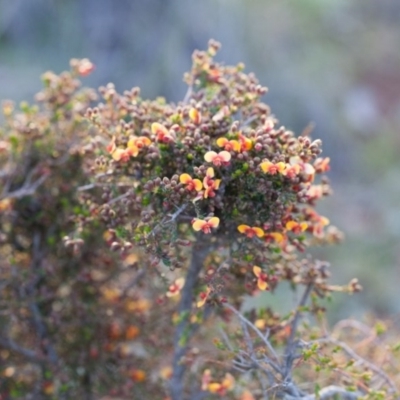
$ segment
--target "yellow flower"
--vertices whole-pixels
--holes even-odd
[[[264,160],[260,165],[261,168],[264,173],[267,173],[271,175],[274,175],[278,173],[283,174],[285,170],[286,166],[286,164],[282,162],[279,162],[275,164],[269,161],[270,160]]]
[[[214,228],[214,229],[218,227],[220,222],[219,218],[217,217],[211,217],[211,218],[204,220],[199,219],[195,218],[192,222],[192,226],[195,231],[199,231],[201,230],[206,234],[207,234],[211,233],[211,229]]]
[[[183,174],[181,174],[179,179],[181,183],[186,185],[186,189],[190,191],[192,191],[194,190],[198,192],[202,189],[203,186],[201,181],[199,179],[195,179],[191,178],[189,174],[185,173]]]
[[[203,184],[205,189],[206,189],[203,194],[204,198],[213,197],[215,196],[215,191],[219,188],[221,180],[219,179],[212,179],[214,176],[214,169],[210,166],[207,170],[206,175],[203,180]]]
[[[306,230],[308,226],[308,224],[307,223],[303,221],[304,222],[299,223],[295,221],[291,220],[292,221],[288,221],[285,226],[288,231],[292,231],[293,233],[298,234]]]
[[[238,227],[238,231],[241,233],[245,234],[248,238],[252,238],[255,236],[259,237],[260,238],[264,236],[264,232],[261,228],[257,227],[252,227],[245,225],[239,225]]]
[[[241,152],[251,150],[253,146],[253,144],[252,140],[244,136],[243,134],[239,133],[240,149]]]
[[[151,129],[152,133],[156,135],[158,143],[159,142],[168,143],[174,141],[175,139],[174,135],[163,125],[159,123],[156,122],[151,125]]]
[[[128,373],[129,377],[135,382],[144,382],[146,379],[146,372],[142,370],[138,369],[131,369]]]
[[[189,111],[189,117],[192,121],[193,122],[198,125],[201,121],[201,114],[197,109],[193,108],[192,107]]]
[[[254,266],[253,268],[253,272],[258,279],[257,281],[257,285],[260,290],[268,290],[269,287],[268,282],[268,276],[267,274],[263,272],[261,268],[257,266]]]
[[[218,146],[224,148],[224,150],[229,151],[234,151],[239,152],[241,149],[241,145],[238,141],[234,140],[229,140],[224,137],[218,138],[216,142]]]
[[[143,136],[139,137],[131,136],[127,144],[127,148],[130,153],[131,156],[136,157],[138,154],[141,148],[146,147],[147,147],[152,143],[150,139],[147,137]]]

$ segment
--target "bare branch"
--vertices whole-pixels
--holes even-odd
[[[365,394],[358,391],[352,392],[340,387],[332,385],[333,386],[328,386],[318,391],[318,394],[307,395],[301,397],[301,400],[330,400],[335,396],[340,395],[340,400],[356,400]],[[300,398],[289,395],[286,395],[284,399],[287,400],[297,400]]]
[[[47,354],[51,363],[56,364],[58,361],[58,357],[54,348],[49,338],[48,332],[39,308],[35,300],[32,298],[35,294],[36,290],[36,286],[40,280],[41,263],[44,257],[44,252],[42,246],[42,241],[40,231],[33,232],[32,249],[32,258],[31,269],[35,277],[26,288],[21,288],[20,292],[21,298],[28,298],[29,305],[28,307],[31,313],[33,326],[37,334],[39,339]]]
[[[30,180],[25,181],[22,187],[17,190],[10,192],[4,191],[4,189],[1,195],[0,199],[8,198],[12,199],[14,198],[16,199],[21,198],[27,196],[33,195],[36,191],[39,186],[43,184],[48,177],[48,175],[41,175],[36,181],[32,182],[30,182]]]
[[[0,338],[0,346],[7,349],[12,351],[22,356],[27,360],[32,363],[42,365],[49,363],[47,359],[39,355],[35,352],[32,350],[27,349],[20,346],[11,339]]]
[[[252,323],[233,307],[225,302],[224,306],[234,313],[239,319],[248,325],[254,330],[266,346],[275,360],[275,362],[271,361],[271,365],[278,373],[282,373],[281,369],[279,365],[279,358],[277,354],[268,339],[268,333],[265,335]]]
[[[306,303],[311,292],[313,287],[313,283],[309,283],[304,292],[300,300],[295,312],[293,319],[291,323],[291,330],[289,338],[286,346],[285,353],[285,370],[284,375],[285,379],[290,379],[293,362],[295,359],[295,346],[296,348],[295,338],[297,331],[299,320],[300,322],[301,309]]]

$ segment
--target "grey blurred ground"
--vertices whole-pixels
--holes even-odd
[[[29,100],[40,87],[39,75],[49,69],[59,72],[67,67],[71,57],[88,57],[97,65],[95,73],[86,81],[88,85],[98,86],[112,81],[120,91],[140,85],[144,97],[164,96],[173,101],[181,99],[185,91],[181,75],[190,67],[190,55],[195,48],[206,48],[208,39],[213,38],[222,42],[223,46],[218,58],[228,64],[243,61],[270,90],[265,99],[284,125],[299,133],[310,123],[315,123],[314,137],[322,137],[326,155],[332,158],[331,179],[335,194],[321,206],[321,212],[346,233],[347,239],[342,246],[319,250],[314,253],[331,261],[335,282],[344,282],[354,276],[358,276],[366,291],[349,299],[345,296],[334,296],[333,317],[360,315],[370,308],[381,316],[400,311],[400,169],[400,1],[382,0],[146,0],[0,0],[0,99]]]

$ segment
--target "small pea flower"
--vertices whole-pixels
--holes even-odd
[[[213,179],[214,175],[214,169],[210,166],[207,170],[206,175],[203,180],[203,183],[205,190],[203,194],[204,198],[213,197],[215,196],[215,191],[219,188],[221,180],[219,179]]]
[[[201,113],[195,108],[191,108],[189,111],[189,117],[193,123],[197,125],[200,124],[201,120]]]
[[[127,144],[127,148],[129,151],[132,157],[136,157],[141,149],[144,147],[148,147],[152,143],[150,139],[147,137],[143,136],[139,137],[131,136]]]
[[[163,125],[159,123],[156,122],[151,125],[151,129],[152,133],[156,135],[157,139],[158,142],[169,143],[175,141],[175,138],[173,134]]]
[[[206,234],[212,233],[211,232],[212,228],[216,229],[219,225],[220,221],[218,217],[212,217],[205,220],[197,219],[198,218],[193,219],[192,224],[192,226],[195,231],[199,231],[201,230]]]
[[[257,266],[254,266],[253,268],[253,272],[257,278],[257,285],[260,290],[267,290],[269,289],[268,280],[268,275],[264,272],[263,272],[261,268]]]
[[[308,225],[305,221],[299,223],[295,221],[291,220],[292,221],[288,221],[285,226],[288,231],[292,231],[293,233],[298,234],[305,231],[307,229]]]
[[[279,162],[275,164],[269,161],[270,160],[264,160],[260,165],[261,168],[264,173],[267,173],[271,175],[274,175],[278,173],[283,174],[287,165],[283,162]]]
[[[241,233],[245,234],[248,238],[252,238],[255,236],[259,237],[260,238],[264,236],[264,230],[258,227],[251,227],[243,224],[238,226],[238,231]]]
[[[329,166],[330,158],[328,157],[326,158],[317,158],[314,163],[314,167],[316,172],[318,173],[322,173],[326,172],[330,170],[330,164]]]
[[[185,173],[180,175],[179,179],[181,183],[186,185],[186,189],[190,191],[194,191],[194,190],[198,192],[202,189],[203,185],[201,181],[199,179],[195,179],[191,178],[189,174]]]
[[[205,292],[201,292],[199,296],[200,298],[200,299],[197,303],[197,308],[201,308],[206,302],[211,292],[211,288],[207,287],[207,290]]]
[[[170,288],[166,294],[167,297],[173,297],[179,294],[184,285],[185,281],[186,280],[183,277],[176,279],[174,283],[168,287]]]
[[[278,243],[282,243],[284,241],[285,237],[282,233],[278,232],[269,232],[265,233],[265,238],[266,242],[271,242],[272,240]]]
[[[239,152],[241,149],[241,144],[236,140],[228,140],[227,138],[223,137],[222,137],[216,140],[217,145],[227,151],[232,151]]]
[[[116,161],[126,162],[130,159],[130,154],[129,150],[120,148],[117,148],[115,142],[115,136],[114,136],[111,141],[106,147],[107,152],[111,154],[112,158]]]
[[[226,151],[222,151],[218,153],[217,153],[213,151],[208,151],[204,156],[205,161],[213,163],[215,166],[219,167],[222,165],[228,165],[231,158],[231,154],[230,153]]]
[[[287,164],[285,170],[281,173],[285,176],[290,179],[294,179],[301,171],[301,169],[299,165],[297,164],[293,165]]]
[[[325,217],[320,215],[315,211],[311,209],[310,208],[307,212],[306,217],[309,222],[310,220],[310,228],[312,231],[313,235],[320,238],[323,237],[324,233],[324,227],[328,225],[330,223],[329,219]]]
[[[95,68],[95,66],[89,59],[85,58],[81,60],[80,60],[77,67],[77,72],[78,70],[79,75],[84,77],[89,75]]]
[[[242,152],[251,150],[253,146],[253,141],[245,136],[243,134],[239,133],[240,151]]]
[[[221,396],[225,396],[227,392],[228,391],[232,390],[234,388],[235,382],[234,378],[231,374],[227,373],[226,373],[224,379],[220,382],[213,382],[209,383],[207,388],[209,392],[214,393],[215,393]]]

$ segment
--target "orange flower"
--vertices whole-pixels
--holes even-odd
[[[192,107],[189,111],[189,117],[196,125],[200,124],[201,120],[201,114],[197,109],[193,108]]]
[[[283,242],[285,238],[283,234],[278,232],[269,232],[265,234],[265,239],[268,243],[269,242],[272,240],[277,241],[275,242],[279,243]]]
[[[141,148],[146,147],[147,147],[152,143],[150,139],[147,137],[143,136],[139,137],[131,136],[127,144],[127,148],[131,155],[131,156],[136,157],[138,154]]]
[[[294,178],[300,173],[301,169],[299,165],[297,164],[294,165],[286,164],[286,167],[282,174],[290,179],[292,179]]]
[[[283,174],[285,170],[286,166],[286,164],[282,162],[279,162],[275,164],[269,161],[270,160],[266,160],[260,164],[260,166],[264,173],[269,173],[270,175],[274,175],[278,173]]]
[[[174,283],[168,287],[170,288],[166,294],[167,297],[172,297],[178,295],[182,288],[183,288],[185,281],[186,280],[183,277],[176,279]]]
[[[210,293],[211,293],[211,290],[208,286],[206,292],[201,292],[199,296],[200,298],[200,299],[197,303],[197,307],[200,308],[205,304],[207,300]]]
[[[194,231],[198,231],[202,230],[205,234],[207,234],[211,233],[211,228],[216,228],[220,225],[219,224],[220,221],[218,217],[213,217],[209,218],[205,219],[207,220],[196,219],[198,218],[193,219],[192,224]]]
[[[308,215],[309,213],[309,218],[312,222],[312,231],[313,235],[320,238],[323,237],[323,231],[325,226],[329,225],[330,222],[328,218],[325,217],[320,215],[316,212],[313,210],[309,210]]]
[[[307,223],[303,221],[304,222],[299,223],[295,221],[291,220],[292,221],[288,221],[285,226],[288,231],[292,231],[293,233],[298,234],[305,231],[307,229],[308,225]]]
[[[241,152],[251,150],[253,146],[253,144],[252,140],[244,136],[243,134],[239,133],[240,149]]]
[[[162,367],[159,373],[160,377],[165,380],[169,380],[172,376],[173,372],[173,370],[171,366],[166,366]]]
[[[238,227],[238,231],[241,233],[245,234],[248,238],[252,238],[255,236],[259,237],[260,238],[264,236],[264,232],[261,228],[257,227],[252,227],[245,225],[239,225]]]
[[[117,161],[127,162],[129,160],[130,156],[130,152],[126,149],[116,148],[111,155],[114,160]]]
[[[330,164],[329,166],[330,158],[328,157],[326,158],[317,158],[314,163],[314,167],[317,173],[322,173],[326,172],[330,170]]]
[[[125,336],[127,340],[131,340],[135,338],[139,335],[139,328],[133,325],[129,325],[127,329],[126,328]]]
[[[146,372],[142,370],[138,369],[131,369],[128,373],[129,377],[135,382],[144,382],[146,379]]]
[[[213,82],[218,83],[220,83],[221,79],[221,73],[218,69],[214,68],[210,68],[208,71],[208,79]]]
[[[5,198],[1,200],[0,201],[0,212],[4,212],[9,210],[10,208],[11,210],[12,202],[10,198]]]
[[[203,194],[204,198],[213,197],[215,196],[215,191],[219,188],[221,180],[217,179],[213,180],[214,174],[214,169],[210,166],[207,170],[206,175],[203,180],[203,184],[205,189],[206,189]]]
[[[223,148],[227,151],[234,151],[239,152],[241,149],[241,144],[236,140],[229,140],[224,137],[218,138],[216,142],[218,146]]]
[[[268,276],[266,273],[262,272],[262,270],[260,267],[256,266],[253,267],[253,272],[258,279],[257,281],[257,285],[260,290],[267,290],[269,289],[268,280]]]
[[[165,126],[159,123],[156,122],[151,125],[151,129],[152,133],[156,135],[157,139],[158,142],[169,143],[175,140],[174,136],[168,130]]]
[[[227,391],[232,390],[234,386],[235,382],[235,381],[232,375],[228,373],[226,373],[225,378],[220,383],[218,382],[213,382],[209,383],[207,388],[209,392],[218,394],[218,395],[222,396],[226,395]]]
[[[213,151],[208,151],[204,156],[205,161],[210,162],[211,162],[216,166],[218,167],[222,165],[228,165],[231,158],[231,154],[230,153],[226,151],[222,151],[217,154],[217,153]]]
[[[181,174],[179,179],[181,183],[186,185],[186,189],[190,191],[192,191],[194,190],[198,192],[202,189],[203,186],[201,181],[198,179],[192,179],[189,174],[183,173],[185,174]]]
[[[117,148],[115,142],[115,135],[110,142],[106,147],[107,152],[111,154],[112,158],[116,161],[120,161],[125,162],[129,160],[130,156],[130,152],[126,149]]]

